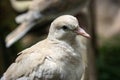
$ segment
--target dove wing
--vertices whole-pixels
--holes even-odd
[[[22,76],[28,76],[31,72],[32,74],[32,72],[36,67],[37,69],[37,66],[42,64],[44,61],[46,54],[47,54],[45,50],[44,52],[43,45],[41,45],[41,41],[39,45],[39,43],[23,51],[18,54],[20,54],[14,63],[13,62],[11,66],[10,64],[10,66],[4,74],[3,78],[5,78],[5,80],[7,79],[8,80],[15,80]],[[44,44],[43,42],[42,44]],[[39,46],[41,47],[38,47]]]

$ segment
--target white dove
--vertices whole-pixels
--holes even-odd
[[[85,67],[85,61],[83,55],[84,54],[82,43],[77,40],[77,35],[83,36],[88,38],[90,37],[80,26],[79,28],[78,20],[74,17],[70,15],[63,15],[54,20],[51,24],[49,31],[48,37],[44,40],[39,42],[31,47],[24,50],[19,53],[20,54],[16,60],[7,70],[4,74],[1,80],[81,80],[83,73],[84,75]]]

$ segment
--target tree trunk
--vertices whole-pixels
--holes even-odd
[[[88,8],[88,12],[89,16],[88,15],[89,20],[87,21],[89,21],[89,25],[88,29],[91,36],[91,39],[88,45],[88,76],[89,80],[97,80],[97,75],[96,66],[95,62],[96,64],[96,53],[98,53],[97,49],[97,45],[96,30],[96,13],[95,15],[96,11],[95,12],[96,8],[96,1],[94,0],[90,0]]]

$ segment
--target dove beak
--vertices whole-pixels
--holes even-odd
[[[79,35],[81,35],[87,38],[90,38],[90,35],[89,34],[85,32],[85,30],[79,27],[74,31]]]

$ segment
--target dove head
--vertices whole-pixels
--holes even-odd
[[[79,26],[78,20],[76,19],[77,18],[71,15],[64,15],[62,16],[61,16],[55,19],[51,24],[49,32],[48,38],[51,38],[61,40],[72,40],[77,36],[75,35],[79,35],[89,38],[90,37],[89,34],[88,34],[80,27]]]

